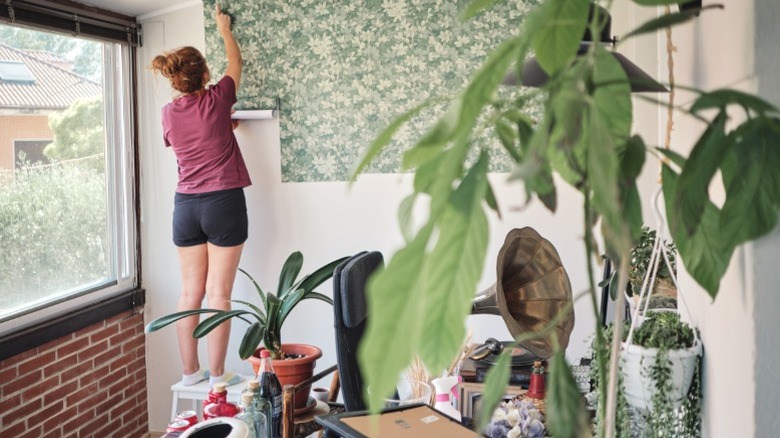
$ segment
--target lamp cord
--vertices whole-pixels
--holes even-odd
[[[669,85],[669,101],[667,105],[667,120],[664,145],[665,149],[670,149],[671,139],[671,135],[674,123],[673,117],[674,109],[675,87],[674,68],[674,60],[673,53],[677,51],[677,47],[673,44],[672,37],[672,28],[667,26],[665,30],[666,38],[666,45],[667,61]],[[669,15],[671,13],[668,4],[665,8],[665,14]],[[661,164],[668,163],[668,158],[664,157]],[[660,173],[662,169],[659,165],[659,183],[660,181]]]

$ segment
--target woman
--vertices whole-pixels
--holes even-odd
[[[155,57],[151,67],[170,80],[172,87],[182,94],[161,109],[164,142],[174,150],[178,164],[178,183],[174,201],[173,236],[180,260],[182,288],[178,306],[179,311],[200,308],[205,295],[209,307],[216,309],[230,309],[229,301],[244,242],[248,235],[248,222],[243,188],[252,184],[232,129],[236,126],[231,121],[231,107],[236,101],[236,91],[239,87],[243,59],[231,31],[231,18],[222,12],[218,3],[215,12],[216,23],[225,45],[227,64],[225,74],[217,84],[206,88],[210,75],[205,59],[196,48],[185,47]],[[191,335],[198,322],[197,315],[177,322],[178,343],[183,364],[183,383],[190,386],[209,377],[210,385],[222,381],[232,385],[241,381],[241,377],[224,371],[229,336],[229,321],[208,334],[209,371],[201,371],[197,351],[197,340]]]

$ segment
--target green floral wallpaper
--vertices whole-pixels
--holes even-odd
[[[276,97],[281,98],[281,139],[282,177],[284,181],[345,181],[361,153],[384,127],[397,116],[430,97],[447,96],[461,89],[470,74],[479,67],[487,54],[520,25],[523,17],[540,0],[508,0],[473,20],[461,22],[458,15],[471,0],[372,0],[360,1],[338,0],[221,0],[221,7],[234,19],[234,34],[241,47],[245,65],[237,109],[272,109]],[[368,172],[389,173],[399,172],[401,151],[410,146],[433,122],[442,108],[436,108],[415,119],[397,135],[393,145],[374,163]],[[220,75],[225,66],[224,49],[214,21],[214,0],[204,0],[207,56],[213,75]],[[509,170],[508,159],[494,158],[490,171]],[[496,150],[501,146],[487,134],[480,140]],[[509,89],[501,93],[527,93],[527,90]]]

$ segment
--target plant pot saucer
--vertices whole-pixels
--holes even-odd
[[[308,412],[314,409],[317,405],[317,400],[311,397],[309,397],[306,403],[306,405],[300,408],[296,408],[294,411],[294,415],[297,416]]]

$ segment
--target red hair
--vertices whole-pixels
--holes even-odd
[[[170,80],[173,88],[178,91],[186,94],[195,92],[205,88],[206,76],[209,71],[205,59],[201,53],[194,47],[186,46],[175,50],[158,55],[152,60],[151,68],[159,71],[162,75]]]

